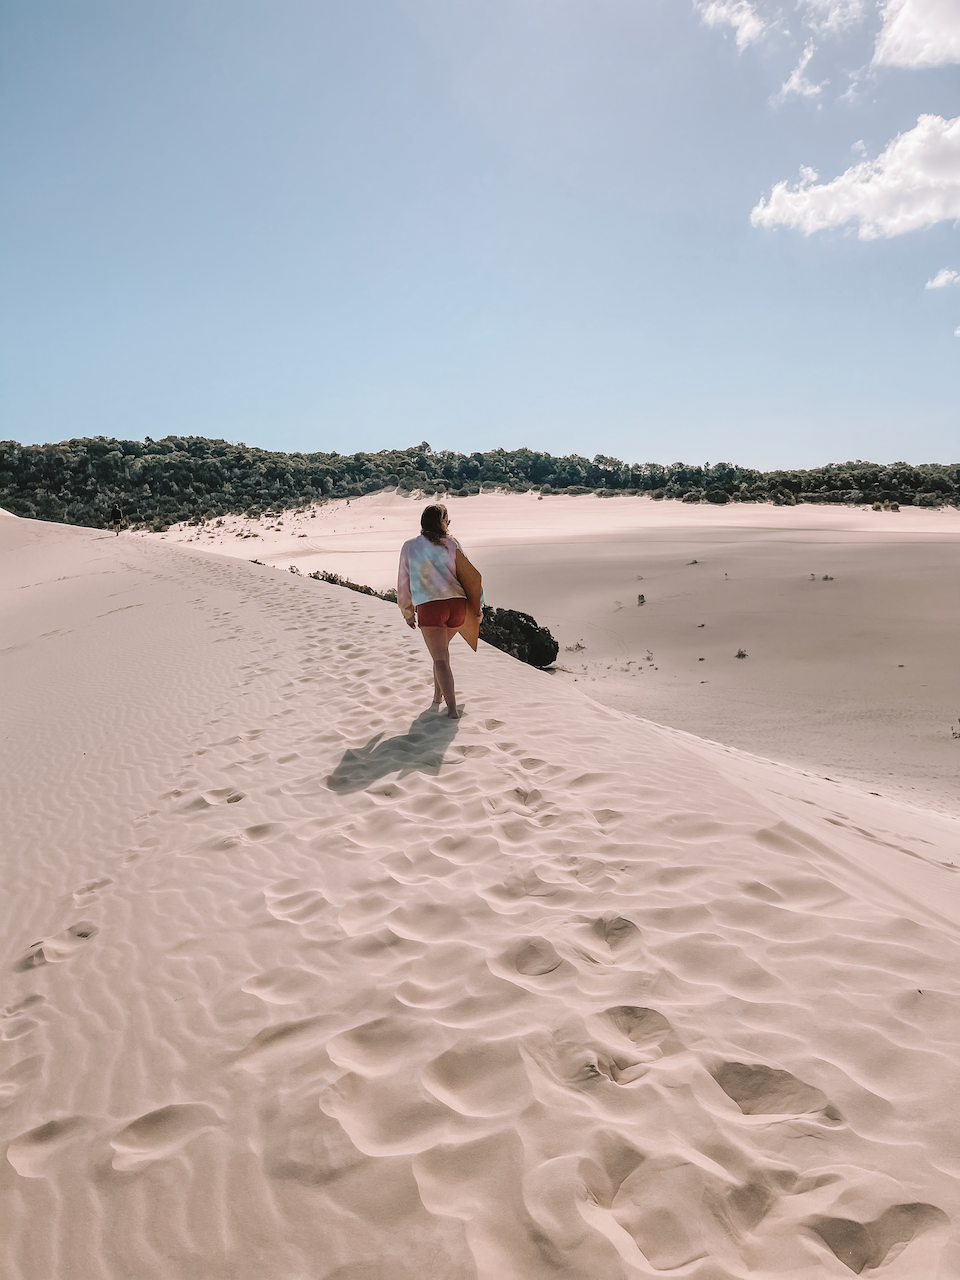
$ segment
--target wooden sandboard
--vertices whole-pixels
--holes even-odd
[[[466,594],[467,604],[467,616],[463,626],[459,628],[459,633],[473,650],[477,651],[481,616],[481,575],[458,548],[456,555],[456,564],[457,576]]]

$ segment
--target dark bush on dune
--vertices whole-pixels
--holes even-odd
[[[539,626],[531,616],[515,610],[493,608],[485,606],[479,634],[482,640],[521,661],[539,668],[546,667],[556,659],[560,647],[547,628]],[[318,570],[307,575],[311,579],[396,603],[398,594],[392,589],[380,592],[331,572]],[[291,565],[290,572],[299,573],[295,566]]]
[[[510,609],[495,609],[486,605],[484,609],[479,633],[482,640],[524,662],[539,668],[546,667],[557,658],[559,645],[547,628],[539,626],[530,615]]]
[[[390,589],[384,592],[379,592],[368,586],[356,583],[348,578],[331,572],[318,570],[307,575],[311,579],[346,588],[365,595],[372,596],[393,603],[397,603],[397,595],[396,590]],[[300,572],[291,564],[290,571],[296,573]]]

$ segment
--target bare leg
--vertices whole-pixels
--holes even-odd
[[[453,676],[448,651],[451,632],[447,627],[421,627],[421,632],[434,664],[435,701],[440,702],[438,694],[442,694],[448,708],[447,715],[454,720],[460,718],[457,710]]]

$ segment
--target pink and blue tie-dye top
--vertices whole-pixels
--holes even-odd
[[[397,593],[399,607],[408,621],[415,617],[415,606],[431,601],[455,598],[466,598],[466,594],[456,575],[456,552],[459,548],[457,541],[448,535],[441,544],[434,544],[422,534],[403,544],[400,557]]]

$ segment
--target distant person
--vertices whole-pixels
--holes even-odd
[[[113,505],[110,519],[117,537],[120,531],[123,520],[123,515],[121,509],[116,502]]]
[[[460,629],[474,650],[482,605],[480,576],[463,553],[457,541],[448,535],[450,517],[444,504],[426,506],[421,513],[421,534],[403,544],[400,557],[397,594],[398,603],[409,628],[419,627],[434,665],[434,705],[446,701],[448,717],[459,719],[448,649],[451,636]]]

